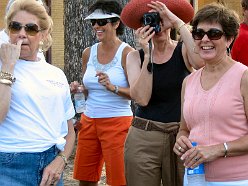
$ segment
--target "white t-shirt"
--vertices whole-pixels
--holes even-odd
[[[9,111],[4,121],[0,125],[0,152],[42,152],[50,148],[51,146],[56,145],[61,150],[63,150],[65,143],[64,137],[68,134],[68,127],[67,120],[73,118],[75,114],[74,108],[71,99],[69,86],[65,75],[62,70],[43,61],[33,62],[22,60],[18,60],[15,66],[14,73],[16,80],[11,88],[11,99]],[[0,62],[0,69],[1,67],[1,60]]]
[[[9,41],[9,37],[7,33],[3,30],[1,30],[0,33],[0,48],[3,43],[8,43]],[[37,55],[37,57],[41,59],[43,62],[45,59],[45,57],[43,53],[42,52],[38,52]]]

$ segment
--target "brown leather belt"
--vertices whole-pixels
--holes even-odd
[[[167,123],[158,122],[141,118],[137,117],[134,117],[132,121],[132,126],[139,129],[149,131],[157,131],[165,133],[177,133],[179,128],[179,123],[175,122]],[[168,125],[169,126],[164,129],[156,125],[157,122],[157,124],[159,123],[164,125]]]

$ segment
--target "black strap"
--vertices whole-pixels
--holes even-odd
[[[142,67],[144,60],[144,53],[143,49],[141,49],[137,51],[139,51],[139,52],[141,63],[141,67]]]
[[[141,69],[144,61],[144,53],[143,49],[138,50],[139,52],[141,63]],[[153,63],[151,63],[151,58],[147,66],[147,68],[148,72],[153,73]]]

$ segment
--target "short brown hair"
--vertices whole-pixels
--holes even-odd
[[[198,24],[203,22],[212,23],[219,23],[222,27],[223,30],[225,34],[226,39],[230,40],[233,36],[234,38],[237,36],[239,27],[239,17],[237,13],[235,11],[228,8],[221,4],[217,3],[212,3],[207,5],[206,5],[201,9],[197,12],[192,22],[193,30],[196,29],[197,29]]]

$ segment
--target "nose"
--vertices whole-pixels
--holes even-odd
[[[99,27],[98,23],[97,22],[92,26],[95,27]]]
[[[19,32],[19,38],[20,36],[23,37],[25,36],[26,38],[27,34],[25,30],[25,26],[24,28],[23,26]]]
[[[206,32],[202,39],[203,40],[210,40],[207,35]]]

